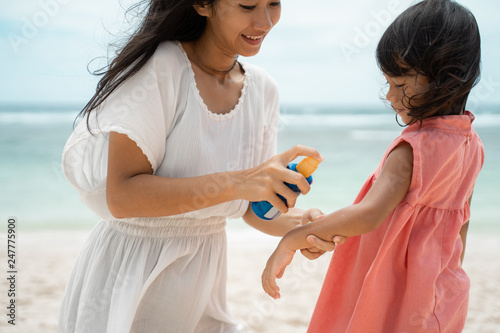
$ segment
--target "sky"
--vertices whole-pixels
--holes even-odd
[[[279,84],[281,102],[285,105],[335,105],[368,106],[380,104],[380,92],[385,81],[379,72],[374,55],[377,42],[387,26],[405,9],[415,1],[404,0],[361,0],[355,1],[319,0],[312,1],[282,0],[282,18],[265,40],[260,53],[254,57],[240,59],[260,66],[273,76]],[[33,0],[13,1],[1,0],[0,29],[0,104],[40,104],[44,105],[63,104],[83,105],[93,94],[97,81],[86,69],[92,59],[107,55],[107,45],[115,40],[129,25],[124,18],[125,9],[132,5],[134,0]],[[500,21],[497,16],[500,11],[500,1],[484,0],[464,0],[459,2],[472,10],[480,26],[482,41],[482,81],[475,89],[470,98],[472,106],[500,104]],[[97,60],[91,63],[90,68],[95,70],[105,62]]]

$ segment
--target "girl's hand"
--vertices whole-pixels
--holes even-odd
[[[335,236],[332,241],[326,241],[314,235],[308,235],[307,240],[312,246],[312,247],[300,250],[303,255],[310,260],[316,259],[323,255],[324,253],[333,251],[337,244],[342,244],[346,242],[346,238],[341,236]],[[320,209],[314,208],[306,211],[303,216],[302,225],[315,221],[325,216],[325,215]]]
[[[286,168],[289,163],[299,156],[307,156],[322,161],[322,157],[314,148],[298,145],[280,154],[276,155],[264,163],[252,169],[244,170],[236,175],[234,181],[237,197],[250,201],[268,201],[282,213],[288,212],[288,209],[294,207],[296,202],[297,194],[283,183],[285,182],[297,185],[303,194],[309,193],[310,187],[307,181],[301,174]],[[277,194],[281,195],[287,200],[288,206],[279,198]]]
[[[262,285],[265,292],[275,299],[279,299],[281,295],[280,294],[280,290],[276,283],[276,278],[280,279],[283,275],[286,268],[291,262],[295,253],[295,251],[287,248],[282,240],[275,251],[268,260],[266,267],[262,275]]]

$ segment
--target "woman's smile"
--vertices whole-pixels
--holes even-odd
[[[252,45],[259,45],[263,42],[265,35],[258,36],[254,36],[243,34],[242,33],[242,37],[246,40],[245,41]]]

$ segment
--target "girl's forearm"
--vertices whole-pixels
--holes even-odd
[[[360,203],[343,208],[314,222],[291,231],[283,239],[284,245],[293,250],[307,248],[309,244],[306,239],[308,235],[314,235],[324,240],[328,240],[337,235],[348,237],[357,236],[375,230],[394,210],[403,199],[408,191],[411,181],[413,169],[413,151],[410,145],[406,143],[401,143],[389,154],[380,174]]]
[[[346,207],[336,211],[316,221],[292,230],[284,236],[282,241],[286,247],[292,250],[297,250],[307,248],[311,246],[307,240],[307,236],[314,235],[324,240],[329,240],[338,235],[346,237],[352,237],[367,233],[374,230],[380,225],[383,220],[376,214],[371,213],[368,208],[359,204]]]

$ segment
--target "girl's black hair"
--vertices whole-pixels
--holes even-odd
[[[408,99],[405,106],[409,111],[408,115],[413,118],[412,123],[434,116],[463,114],[469,93],[479,80],[480,74],[480,36],[478,26],[474,15],[468,10],[454,1],[448,0],[425,0],[412,6],[397,17],[384,33],[377,47],[376,54],[378,64],[383,73],[391,77],[397,77],[415,74],[424,76],[428,79],[429,85],[427,90]]]
[[[211,5],[218,0],[144,0],[130,7],[129,12],[137,9],[144,8],[145,15],[135,31],[121,48],[117,52],[116,57],[105,67],[92,73],[98,76],[102,76],[97,86],[95,93],[79,114],[78,118],[87,116],[87,123],[91,112],[104,102],[107,97],[119,86],[125,81],[140,70],[152,56],[161,42],[170,40],[185,41],[193,41],[199,39],[206,27],[206,18],[198,14],[193,5]]]

